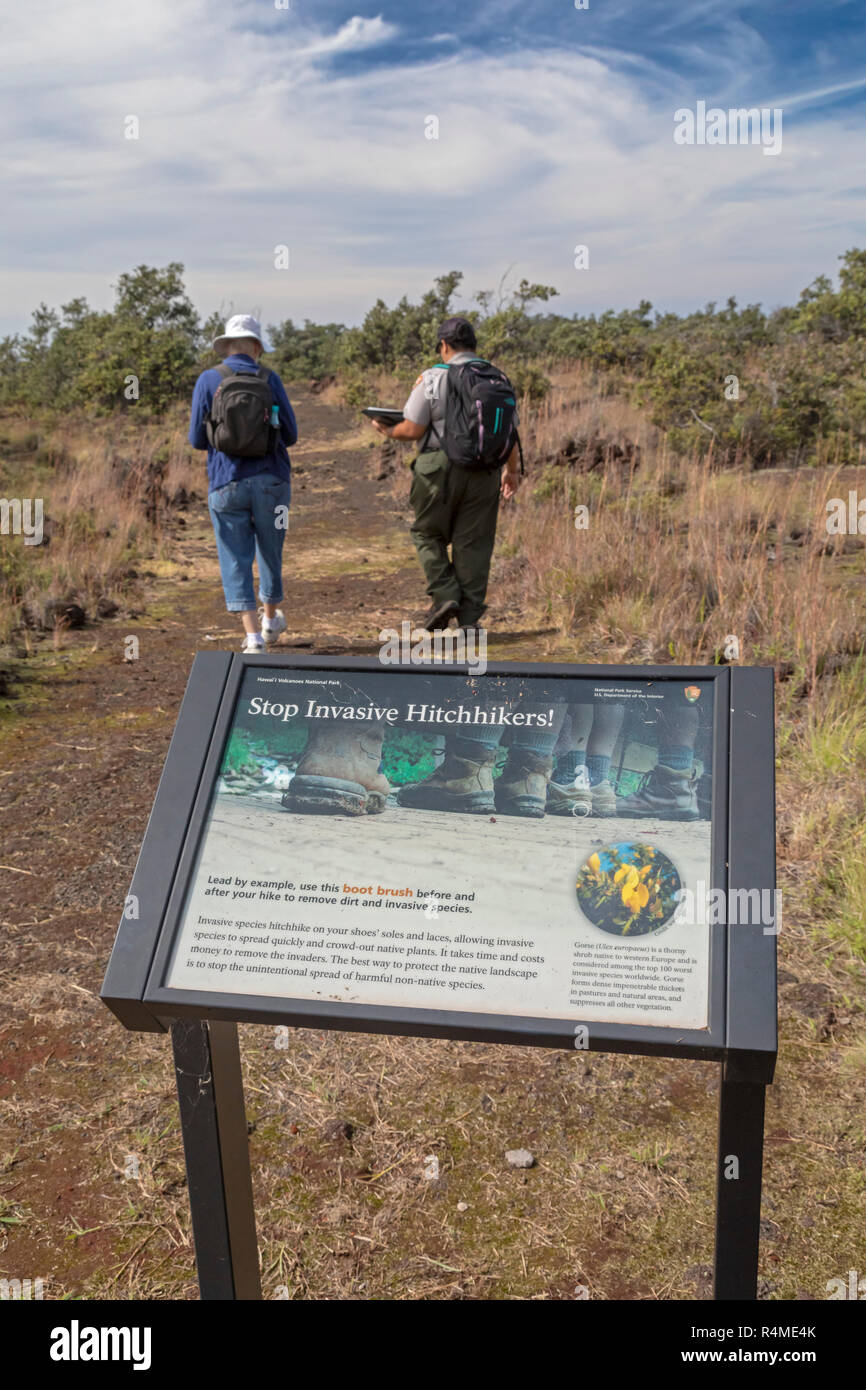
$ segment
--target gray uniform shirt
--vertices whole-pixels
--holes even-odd
[[[449,372],[447,368],[437,366],[423,371],[417,378],[403,411],[404,418],[426,428],[432,424],[426,448],[432,450],[441,447],[439,442],[445,419],[445,404]],[[454,354],[449,364],[459,365],[476,358],[477,354],[469,350]]]

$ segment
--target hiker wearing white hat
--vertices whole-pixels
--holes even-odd
[[[291,465],[288,450],[298,439],[296,418],[278,373],[258,363],[263,352],[272,351],[255,316],[239,313],[231,317],[212,347],[223,359],[221,366],[202,371],[194,387],[188,440],[195,449],[207,449],[208,503],[215,534],[227,610],[240,614],[245,634],[242,651],[255,652],[276,641],[288,624],[278,605],[283,598],[282,557],[290,498]],[[259,597],[263,606],[261,633],[258,626],[253,578],[254,557],[259,571]]]
[[[215,351],[224,356],[236,345],[236,340],[243,339],[252,339],[259,344],[260,349],[264,352],[272,352],[272,348],[264,339],[259,321],[253,315],[237,314],[229,319],[226,325],[225,332],[214,339],[213,346]]]

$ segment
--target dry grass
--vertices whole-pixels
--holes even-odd
[[[820,682],[807,700],[782,697],[778,735],[779,764],[778,829],[781,869],[791,899],[816,935],[816,945],[834,955],[866,961],[866,917],[862,908],[866,897],[866,664],[861,657],[831,680]]]
[[[527,443],[534,468],[520,506],[505,517],[501,532],[506,555],[518,559],[520,597],[594,659],[699,663],[721,660],[732,636],[739,640],[739,659],[752,664],[783,664],[811,686],[830,661],[856,654],[863,647],[862,611],[849,557],[862,549],[860,538],[828,537],[826,501],[866,482],[865,471],[820,470],[762,473],[714,468],[712,455],[676,461],[627,401],[582,396],[579,375],[571,406],[561,385],[533,422]],[[561,453],[571,439],[570,459]]]
[[[163,426],[143,429],[130,422],[76,422],[39,431],[8,420],[0,428],[5,495],[43,498],[45,540],[38,546],[25,546],[22,536],[5,538],[0,564],[0,642],[8,642],[23,623],[30,628],[42,626],[47,601],[58,599],[79,604],[92,618],[101,599],[122,603],[134,586],[134,562],[158,552],[166,534],[173,506],[197,487],[202,490],[201,468],[185,440],[185,418],[178,410]]]

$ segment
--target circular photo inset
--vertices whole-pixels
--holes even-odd
[[[632,937],[656,932],[668,924],[676,911],[682,886],[679,873],[670,859],[655,847],[638,842],[621,842],[609,845],[590,854],[578,872],[576,887],[578,902],[586,916],[594,925],[611,934]]]

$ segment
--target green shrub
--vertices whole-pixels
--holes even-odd
[[[283,379],[289,381],[308,379],[318,380],[336,373],[340,364],[341,341],[346,330],[343,324],[317,324],[307,319],[303,328],[296,328],[290,318],[275,326],[269,327],[268,332],[274,348],[273,365]]]
[[[533,405],[546,398],[551,386],[550,380],[539,367],[534,364],[520,362],[513,364],[506,362],[500,364],[507,373],[519,399],[526,397]]]

